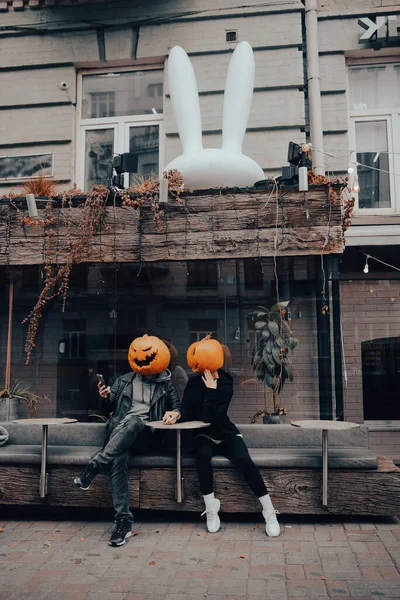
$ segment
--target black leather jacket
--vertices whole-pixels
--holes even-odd
[[[125,416],[132,404],[132,383],[137,373],[131,372],[118,378],[114,383],[111,389],[110,398],[110,411],[113,414],[107,424],[107,437]],[[157,382],[150,405],[149,421],[153,421],[162,420],[164,413],[168,410],[180,410],[180,399],[174,386],[171,382],[171,374],[168,369],[158,376],[161,380]]]

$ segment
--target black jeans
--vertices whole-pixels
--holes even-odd
[[[153,433],[151,429],[145,425],[144,421],[138,417],[131,415],[127,415],[112,431],[108,441],[104,448],[92,458],[91,462],[95,465],[98,470],[109,472],[110,478],[113,503],[116,515],[116,520],[123,518],[127,518],[133,521],[133,516],[130,510],[129,505],[128,463],[130,454],[140,454],[156,449],[159,444],[159,436]]]
[[[246,444],[241,436],[230,436],[227,440],[217,444],[210,439],[203,435],[199,435],[195,440],[196,458],[196,463],[201,491],[203,495],[208,495],[214,491],[213,480],[213,474],[211,462],[212,457],[216,455],[222,455],[228,458],[235,467],[242,471],[244,477],[249,486],[258,498],[263,496],[268,493],[266,486],[258,468],[250,457]]]

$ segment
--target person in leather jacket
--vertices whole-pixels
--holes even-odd
[[[132,372],[118,378],[111,388],[99,383],[99,393],[102,398],[109,398],[111,416],[106,428],[106,443],[102,450],[93,457],[85,469],[73,482],[80,488],[87,491],[95,476],[102,471],[109,471],[110,475],[113,503],[116,515],[116,525],[109,543],[112,547],[123,545],[126,539],[130,537],[133,520],[129,505],[128,465],[130,451],[135,454],[145,452],[156,447],[159,442],[159,436],[144,422],[162,420],[167,424],[174,424],[180,416],[180,400],[175,388],[171,381],[171,372],[167,369],[158,374],[146,376]]]

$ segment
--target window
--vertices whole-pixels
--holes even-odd
[[[244,272],[244,280],[246,289],[263,289],[263,272],[261,260],[252,258],[243,260]]]
[[[83,358],[86,353],[86,324],[85,319],[74,319],[70,320],[63,320],[64,339],[60,344],[59,349],[60,353],[64,355],[64,358]]]
[[[159,69],[150,70],[125,71],[108,73],[100,72],[81,73],[79,81],[81,117],[79,124],[77,156],[77,181],[79,186],[86,191],[94,184],[109,184],[113,173],[112,164],[114,155],[130,151],[136,155],[136,173],[124,174],[124,186],[132,184],[141,176],[159,175],[163,165],[163,70]]]
[[[90,118],[96,118],[111,117],[115,116],[115,92],[92,92],[90,100]]]
[[[53,161],[54,156],[51,152],[44,154],[29,155],[15,156],[6,156],[0,157],[0,180],[6,180],[15,179],[19,180],[37,177],[41,175],[44,176],[49,177],[53,176]]]
[[[400,189],[392,173],[399,172],[400,164],[398,157],[400,150],[400,63],[388,63],[387,64],[349,65],[349,95],[351,126],[351,161],[357,162],[357,175],[360,187],[358,195],[358,209],[380,212],[400,212]]]
[[[381,420],[400,419],[400,408],[398,400],[398,392],[400,381],[400,345],[399,338],[383,338],[362,342],[362,372],[364,415],[364,420]]]
[[[201,340],[208,335],[211,334],[215,337],[217,337],[217,319],[190,319],[188,325],[189,323],[189,344],[196,342]]]
[[[208,260],[198,260],[194,261],[187,262],[188,279],[187,277],[187,287],[203,287],[214,288],[218,286],[218,266],[216,262]]]

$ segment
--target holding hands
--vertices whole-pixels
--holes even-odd
[[[206,369],[203,374],[202,379],[207,388],[212,389],[216,389],[217,387],[217,379],[214,379],[214,378],[210,371]]]
[[[180,416],[180,413],[176,410],[172,411],[166,411],[163,417],[163,422],[167,425],[171,425],[175,424],[178,420]]]

